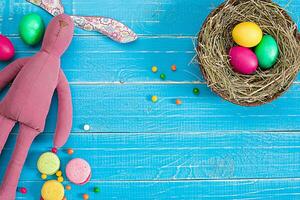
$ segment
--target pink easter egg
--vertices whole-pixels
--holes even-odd
[[[12,43],[8,38],[3,35],[0,34],[0,61],[5,61],[9,60],[14,56],[15,52],[14,47]]]
[[[230,62],[234,70],[235,71],[242,74],[246,74],[247,75],[252,74],[257,70],[258,66],[258,60],[254,52],[247,48],[238,46],[236,46],[231,48],[229,54],[230,58]]]

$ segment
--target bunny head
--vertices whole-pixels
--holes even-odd
[[[56,55],[60,56],[63,54],[70,44],[72,40],[74,31],[74,23],[72,19],[68,15],[64,14],[60,14],[52,19],[48,26],[44,37],[42,46],[42,50],[47,52],[49,53],[53,53]]]

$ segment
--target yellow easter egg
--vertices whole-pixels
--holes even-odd
[[[243,22],[235,26],[232,32],[233,40],[239,45],[243,47],[251,48],[257,46],[260,42],[262,40],[263,34],[262,30],[256,23],[250,22]]]

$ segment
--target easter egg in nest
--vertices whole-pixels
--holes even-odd
[[[258,66],[258,60],[255,54],[249,49],[244,47],[237,46],[232,48],[231,47],[229,54],[230,58],[230,62],[234,70],[235,71],[239,73],[247,75],[252,74],[255,72]]]
[[[217,94],[223,98],[233,103],[244,106],[256,106],[271,102],[279,97],[290,88],[296,78],[300,68],[300,34],[296,24],[284,9],[272,1],[260,0],[250,1],[228,0],[212,11],[205,21],[199,33],[197,47],[197,54],[201,71],[209,87]],[[232,68],[228,54],[229,50],[234,46],[234,42],[241,43],[237,46],[244,46],[239,40],[233,41],[233,31],[236,25],[242,22],[254,22],[262,29],[264,33],[271,35],[276,41],[280,50],[280,56],[277,57],[275,68],[267,71],[259,70],[250,75],[242,75],[234,71]],[[257,46],[261,42],[258,36],[254,44],[244,45],[248,48]],[[256,34],[263,36],[261,31],[256,27]],[[254,52],[255,48],[249,50]]]
[[[260,68],[266,70],[266,69],[270,69],[276,62],[278,58],[279,54],[279,49],[276,40],[270,35],[265,35],[262,40],[259,44],[255,49],[255,53],[258,59],[259,65]]]
[[[235,26],[232,32],[232,36],[234,41],[239,45],[243,47],[251,48],[254,47],[259,44],[262,39],[263,35],[263,33],[261,29],[256,23],[250,22],[243,22]]]

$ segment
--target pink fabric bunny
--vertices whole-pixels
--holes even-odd
[[[64,13],[53,18],[48,27],[45,34],[41,50],[32,57],[28,58],[18,59],[9,65],[0,72],[0,90],[4,88],[8,83],[15,79],[7,94],[0,104],[0,153],[5,144],[9,134],[15,123],[19,122],[20,128],[15,148],[0,189],[0,200],[14,200],[17,186],[22,168],[26,159],[29,149],[35,137],[44,130],[45,123],[49,110],[53,94],[56,88],[58,95],[58,115],[56,131],[54,139],[54,146],[59,147],[63,146],[68,138],[72,124],[72,106],[70,88],[67,80],[63,72],[60,67],[60,58],[71,42],[74,30],[74,24],[72,19]]]

